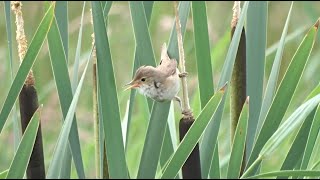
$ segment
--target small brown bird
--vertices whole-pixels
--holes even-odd
[[[137,69],[134,77],[132,81],[128,83],[129,87],[127,89],[135,88],[142,94],[153,99],[153,100],[161,102],[166,101],[170,101],[173,99],[178,101],[181,108],[181,101],[177,94],[180,89],[180,77],[186,76],[186,73],[180,74],[177,65],[177,61],[174,59],[170,59],[167,53],[167,48],[165,42],[162,47],[160,64],[156,67],[148,66],[142,66]]]

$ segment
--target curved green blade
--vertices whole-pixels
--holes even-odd
[[[219,106],[217,111],[214,115],[213,119],[210,123],[203,136],[202,141],[200,141],[200,151],[201,167],[202,171],[209,169],[208,174],[210,171],[214,174],[219,174],[213,172],[210,170],[212,163],[214,151],[216,144],[222,116],[223,113],[226,96],[224,96],[222,102]],[[232,74],[232,71],[240,40],[241,34],[246,16],[249,3],[250,2],[246,1],[243,6],[233,37],[231,41],[223,67],[219,81],[218,85],[218,89],[225,85],[228,81],[229,83]],[[208,175],[205,171],[201,173],[205,175],[201,178],[208,179]]]
[[[13,81],[14,76],[12,52],[13,50],[12,41],[12,37],[11,18],[11,14],[10,1],[5,1],[4,3],[6,27],[7,37],[8,45],[9,57],[11,76],[11,84]],[[21,139],[21,123],[19,122],[18,115],[17,107],[15,106],[13,106],[13,117],[12,115],[14,134],[14,149],[17,150],[19,143]]]
[[[309,115],[308,115],[299,129],[298,133],[294,138],[294,140],[288,152],[284,161],[281,166],[280,170],[290,170],[300,166],[301,164],[301,160],[306,147],[307,142],[306,139],[308,139],[308,135],[313,122],[316,110],[316,108],[314,108]],[[277,177],[277,179],[283,179],[287,177],[285,177]]]
[[[230,157],[229,164],[227,172],[227,178],[230,179],[239,178],[241,167],[241,166],[243,159],[243,154],[244,154],[247,131],[248,124],[249,110],[249,104],[248,99],[247,99],[243,106],[243,108],[239,117],[239,119],[236,130],[234,136],[234,140],[232,144],[231,156]]]
[[[6,179],[22,179],[24,175],[28,165],[29,161],[33,148],[38,130],[40,122],[41,114],[41,105],[35,112],[32,117],[22,137],[21,141],[13,159],[10,166],[9,170],[7,174]]]
[[[247,177],[247,179],[251,179],[264,178],[268,177],[283,176],[301,176],[316,177],[320,176],[320,171],[316,171],[298,170],[287,170],[283,171],[278,171],[265,173],[249,177]]]
[[[312,153],[313,153],[316,142],[317,137],[318,137],[320,126],[320,107],[319,104],[316,110],[315,114],[311,127],[311,129],[308,136],[307,142],[303,156],[303,158],[301,164],[300,169],[307,169],[311,158]]]
[[[69,42],[68,29],[68,1],[58,1],[56,2],[55,13],[55,17],[57,21],[57,25],[60,32],[63,45],[63,48],[66,55],[66,60],[68,63],[68,53],[69,45],[68,47]]]
[[[246,146],[246,160],[247,160],[252,149],[254,143],[257,125],[258,125],[259,115],[262,103],[263,94],[263,90],[265,59],[265,54],[267,37],[268,5],[268,1],[251,1],[248,8],[246,26],[246,65],[247,75],[246,73],[247,92],[247,96],[250,96],[250,108],[248,124],[248,132]]]
[[[292,59],[288,68],[281,82],[274,98],[271,106],[267,114],[266,118],[258,135],[253,149],[248,162],[247,167],[249,167],[256,159],[261,152],[261,150],[269,139],[274,133],[277,129],[289,105],[298,83],[300,79],[313,47],[318,28],[319,20],[315,25],[311,27],[309,31],[304,38],[301,43]]]
[[[78,73],[80,58],[81,48],[82,44],[83,20],[84,14],[86,3],[84,0],[83,5],[81,17],[80,26],[78,37],[77,45],[75,55],[75,59],[73,67],[73,71],[72,86],[72,92],[74,93],[76,86],[78,82]],[[66,57],[69,57],[67,55],[66,53]],[[69,58],[65,58],[67,59]]]
[[[60,103],[61,108],[63,116],[63,121],[65,121],[70,105],[72,101],[73,94],[67,66],[65,53],[63,47],[63,45],[57,24],[58,23],[54,20],[51,28],[48,34],[48,43],[49,47],[50,59],[58,92]],[[79,178],[84,178],[85,176],[84,172],[84,168],[82,160],[82,156],[78,131],[76,117],[74,114],[74,119],[69,136],[69,142],[71,150],[72,155],[75,163],[75,165]],[[64,172],[61,174],[63,178],[68,175],[64,168]],[[65,155],[61,154],[61,158]]]
[[[298,108],[292,114],[273,134],[265,144],[260,153],[259,156],[262,156],[262,158],[269,156],[283,141],[290,134],[297,128],[314,109],[319,103],[320,101],[320,94],[309,100],[303,104]]]
[[[203,108],[209,100],[211,96],[212,96],[214,92],[213,77],[211,62],[210,51],[210,47],[208,31],[207,17],[206,6],[206,1],[194,2],[193,0],[192,5],[192,12],[194,32],[194,36],[196,55],[196,60],[198,72],[198,78],[201,104],[201,108]]]
[[[99,102],[101,99],[101,107],[102,114],[98,114],[102,118],[102,122],[104,129],[106,147],[107,161],[108,159],[109,176],[112,178],[129,178],[125,155],[123,140],[121,128],[120,115],[118,103],[117,93],[111,56],[106,28],[106,25],[100,0],[91,2],[92,7],[93,23],[94,28],[95,40],[97,59],[97,66],[98,92],[98,96]]]
[[[305,25],[306,26],[303,26],[297,29],[291,33],[286,36],[284,44],[286,44],[292,41],[293,40],[294,40],[300,36],[303,35],[303,34],[309,27]],[[279,46],[280,42],[280,41],[273,44],[267,48],[265,53],[266,55],[266,57],[272,54],[277,51],[277,50]]]
[[[262,124],[262,120],[264,120],[269,109],[271,105],[276,89],[277,82],[279,74],[282,56],[283,52],[289,24],[293,5],[293,1],[292,1],[288,14],[287,19],[285,23],[279,44],[276,54],[273,64],[269,79],[266,87],[264,99],[263,98],[259,119],[257,130],[257,132],[259,132]]]
[[[301,169],[305,169],[308,167],[301,167],[307,164],[309,164],[305,162],[309,162],[310,157],[317,137],[320,126],[320,124],[319,117],[316,117],[315,114],[319,115],[318,108],[319,110],[319,104],[318,107],[313,109],[309,115],[307,116],[302,125],[300,128],[298,133],[294,139],[294,141],[291,146],[282,165],[280,170],[289,170],[294,168],[297,167]],[[318,85],[309,95],[306,99],[308,100],[320,93],[316,93],[320,85]],[[286,177],[284,177],[277,177],[277,179],[282,179]],[[307,158],[301,161],[302,157],[304,157]],[[304,139],[308,139],[307,141]]]
[[[61,158],[64,153],[67,146],[68,140],[74,118],[74,115],[82,87],[85,75],[86,74],[88,65],[90,61],[89,62],[91,55],[88,60],[81,78],[69,107],[67,114],[58,138],[50,165],[47,173],[46,178],[52,179],[56,179],[59,177],[59,173],[61,169],[62,161],[63,159]]]

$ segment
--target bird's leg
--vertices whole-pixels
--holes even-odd
[[[186,72],[182,72],[184,73],[179,73],[178,75],[180,78],[185,77],[189,74]]]
[[[182,108],[182,105],[180,97],[176,96],[175,95],[174,100],[176,100],[179,104],[179,106],[182,112],[183,109]]]
[[[181,113],[185,115],[190,115],[191,114],[190,110],[184,110],[182,107],[182,105],[180,97],[176,96],[175,95],[174,100],[176,100],[179,104],[179,106],[181,110]]]

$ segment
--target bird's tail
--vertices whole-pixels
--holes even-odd
[[[161,55],[161,61],[160,62],[164,60],[165,58],[166,60],[169,59],[170,60],[169,56],[168,56],[166,43],[165,42],[162,46]]]

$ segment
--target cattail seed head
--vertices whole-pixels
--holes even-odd
[[[233,11],[233,15],[231,23],[231,28],[236,27],[237,24],[240,16],[241,9],[240,5],[240,1],[236,1],[234,2]]]
[[[18,46],[18,53],[20,61],[20,65],[21,64],[26,54],[28,46],[27,41],[24,30],[24,21],[22,15],[22,10],[21,12],[22,7],[22,3],[19,1],[12,1],[11,4],[11,8],[14,13],[15,13],[16,17],[16,21],[15,21],[17,29],[16,32],[16,38]],[[30,70],[30,71],[25,82],[25,83],[27,86],[34,85],[35,83],[35,82],[32,70]]]

